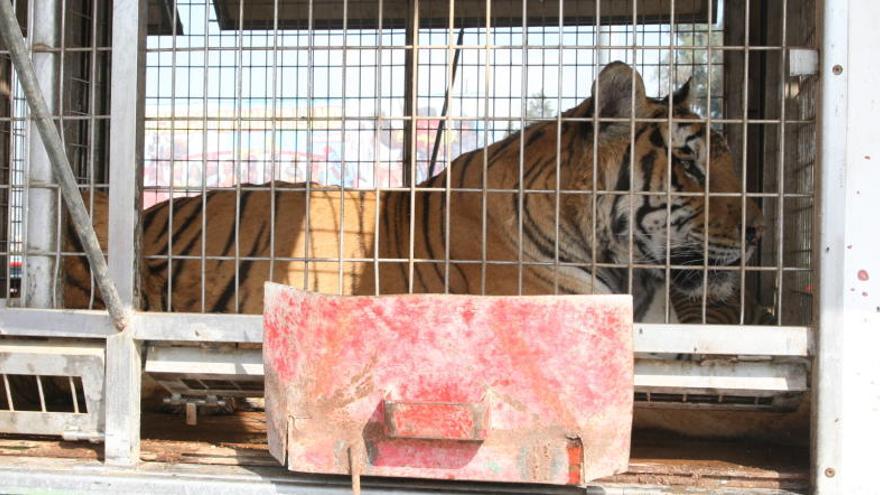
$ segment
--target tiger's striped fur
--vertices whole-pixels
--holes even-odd
[[[606,67],[592,87],[594,95],[562,115],[575,121],[536,123],[488,147],[463,154],[446,171],[419,185],[434,191],[376,193],[314,188],[307,197],[302,185],[276,183],[277,191],[212,191],[203,196],[179,198],[153,206],[143,216],[142,309],[150,310],[260,313],[263,281],[270,280],[324,292],[358,294],[424,292],[527,294],[621,293],[633,289],[636,320],[658,320],[657,300],[665,285],[663,269],[634,269],[631,281],[627,270],[601,264],[666,264],[668,244],[673,265],[738,265],[742,254],[750,255],[761,229],[758,206],[735,195],[706,197],[700,193],[740,193],[742,187],[723,137],[709,128],[689,108],[689,84],[669,98],[647,98],[640,75],[619,61]],[[67,259],[65,301],[66,307],[87,307],[91,287],[84,258]],[[709,271],[707,292],[711,301],[724,300],[736,290],[736,271]],[[678,299],[702,294],[703,272],[673,270],[672,285]],[[103,227],[106,199],[96,194],[96,228]],[[664,121],[670,115],[691,121],[670,124]],[[274,255],[275,264],[252,258]],[[602,119],[619,119],[594,125],[595,113]],[[270,209],[275,208],[275,225],[270,225]],[[339,257],[355,260],[338,267]],[[657,120],[628,122],[631,117]],[[594,257],[600,268],[590,272]],[[703,246],[708,245],[708,258],[704,261]],[[302,262],[306,256],[324,261]],[[747,224],[740,225],[744,207]],[[667,179],[673,190],[665,194]],[[198,260],[203,255],[220,259]]]

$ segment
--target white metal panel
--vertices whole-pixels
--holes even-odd
[[[816,372],[817,398],[815,476],[818,493],[873,493],[877,491],[876,462],[872,454],[880,440],[877,419],[880,415],[880,373],[876,353],[880,345],[880,236],[876,217],[880,207],[880,145],[877,132],[877,120],[880,115],[880,68],[876,63],[876,51],[880,43],[877,21],[880,16],[880,5],[875,2],[826,1],[825,13],[823,76],[822,177],[821,309],[818,364]]]
[[[635,385],[638,390],[689,389],[693,394],[701,390],[705,393],[760,392],[798,392],[807,390],[807,371],[803,365],[792,363],[715,361],[698,362],[652,360],[637,360],[635,364]]]

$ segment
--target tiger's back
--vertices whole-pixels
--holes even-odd
[[[339,263],[339,259],[363,260],[372,256],[373,229],[376,218],[376,200],[373,192],[317,188],[306,193],[304,184],[277,182],[274,193],[263,186],[244,185],[241,190],[213,190],[202,196],[181,197],[154,205],[143,213],[143,243],[140,271],[141,310],[153,311],[241,313],[257,314],[262,312],[263,284],[268,280],[318,292],[352,294],[362,274],[361,260]],[[64,303],[67,308],[103,307],[99,297],[93,297],[87,262],[84,257],[70,257],[65,260]],[[102,246],[106,250],[107,195],[99,192],[94,195],[94,225]],[[73,231],[64,238],[70,251],[80,250]]]

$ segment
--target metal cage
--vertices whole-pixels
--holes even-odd
[[[841,73],[819,62],[819,46],[829,49],[824,57],[841,55],[827,40],[836,7],[809,0],[736,0],[423,2],[416,0],[263,1],[201,0],[17,0],[14,5],[42,90],[109,265],[109,276],[130,316],[124,332],[114,330],[74,232],[40,135],[32,128],[26,96],[5,46],[0,54],[0,254],[6,308],[0,310],[0,335],[14,343],[22,337],[89,339],[106,347],[102,432],[107,463],[129,465],[138,461],[141,362],[182,400],[255,395],[259,370],[231,374],[229,363],[249,363],[261,338],[261,318],[243,313],[254,293],[242,283],[258,274],[304,288],[343,293],[352,291],[358,276],[374,279],[373,290],[380,293],[385,264],[401,268],[404,291],[420,291],[418,278],[424,270],[437,270],[441,291],[452,291],[456,271],[468,265],[481,267],[470,291],[486,293],[491,270],[510,270],[516,293],[524,293],[524,272],[540,268],[556,274],[549,293],[560,293],[559,272],[582,269],[595,282],[601,269],[620,275],[620,291],[638,294],[648,277],[658,275],[659,318],[635,324],[637,401],[646,409],[666,408],[788,411],[797,407],[824,379],[813,380],[816,346],[829,345],[815,330],[828,310],[816,302],[819,291],[844,290],[819,279],[819,246],[829,246],[827,225],[820,236],[818,208],[830,200],[817,142],[834,116],[819,97]],[[700,124],[703,140],[724,139],[730,150],[737,192],[710,191],[712,156],[707,157],[701,191],[683,192],[673,188],[673,146],[665,147],[666,180],[659,190],[636,191],[636,128],[663,123],[670,143],[675,125]],[[674,91],[690,78],[694,116],[624,117],[564,113],[589,98],[594,79],[615,59],[636,69],[648,95],[671,105]],[[737,199],[738,256],[724,265],[711,262],[709,235],[697,249],[699,261],[676,261],[671,240],[673,202],[682,198]],[[628,171],[619,184],[567,189],[560,184],[563,128],[592,124],[592,166],[598,171],[599,128],[613,124],[628,127]],[[378,205],[360,222],[375,229],[360,253],[342,243],[310,245],[313,198],[321,194],[373,198]],[[303,247],[275,244],[291,214],[267,200],[266,252],[252,250],[248,199],[260,194],[272,199],[284,194],[303,199]],[[455,159],[505,140],[512,144],[516,185],[489,185],[489,152],[479,152],[483,181],[452,186]],[[579,195],[593,206],[592,257],[572,260],[560,249],[560,203]],[[467,195],[483,198],[477,258],[460,259],[451,254],[456,228],[452,200]],[[597,247],[596,204],[615,197],[628,198],[629,219],[620,232],[625,250],[605,259]],[[665,202],[663,254],[649,260],[640,255],[634,198]],[[554,146],[544,158],[556,175],[555,187],[531,189],[522,184],[531,159],[528,129],[543,124],[554,130]],[[493,194],[515,204],[510,228],[516,249],[512,259],[492,259],[486,205]],[[416,247],[416,202],[427,198],[443,205],[443,213],[419,225],[435,229],[444,248],[438,256],[421,256]],[[542,258],[529,255],[528,200],[541,197],[553,205],[547,216],[552,234]],[[396,256],[380,250],[382,203],[405,197],[399,219],[407,224]],[[764,215],[763,235],[747,255],[747,203],[754,202]],[[707,288],[710,277],[723,272],[736,279],[732,295],[718,302]],[[834,482],[827,454],[816,453],[817,485]],[[676,276],[701,278],[703,287],[685,297],[675,291]],[[332,212],[340,240],[356,212],[342,205]],[[207,232],[224,221],[228,226],[226,246],[213,246]],[[231,209],[212,214],[209,201],[223,193],[232,198]],[[213,272],[228,273],[225,294],[214,295]],[[818,405],[818,439],[830,411]],[[66,297],[72,286],[86,295],[72,305]],[[166,274],[150,283],[149,271]],[[712,212],[702,222],[708,232]]]

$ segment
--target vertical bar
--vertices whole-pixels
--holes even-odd
[[[488,185],[488,156],[489,122],[490,92],[491,88],[490,81],[490,63],[491,57],[494,52],[491,46],[491,2],[487,1],[486,6],[484,53],[483,79],[484,83],[484,102],[483,137],[481,186],[482,190],[481,199],[481,257],[480,294],[485,296],[486,292],[487,264],[487,247]]]
[[[210,16],[206,14],[204,18],[203,56],[204,78],[202,90],[202,154],[201,187],[200,196],[202,213],[201,218],[200,251],[199,255],[200,267],[200,281],[199,285],[200,297],[200,312],[206,312],[206,267],[207,261],[206,257],[207,209],[207,200],[208,134],[208,101],[209,48],[210,44],[209,31],[209,20]],[[177,9],[175,0],[172,29],[176,34],[177,26]],[[218,163],[217,167],[218,181],[220,168],[218,155]],[[209,0],[205,0],[205,6],[207,10]],[[270,230],[274,233],[274,221]],[[173,231],[169,230],[169,240]],[[170,264],[168,273],[171,273]],[[174,203],[169,202],[169,207]],[[169,308],[171,308],[169,299]]]
[[[779,83],[780,85],[779,144],[777,185],[778,189],[777,243],[777,266],[776,281],[777,291],[776,312],[777,316],[776,321],[777,325],[783,325],[783,313],[782,308],[784,289],[784,227],[785,195],[785,155],[786,137],[785,133],[786,105],[785,85],[786,81],[787,29],[788,0],[782,0],[782,21],[780,59],[779,67],[780,75]],[[742,221],[741,238],[741,245],[745,250],[745,221]],[[744,211],[746,199],[744,194],[742,205]],[[741,257],[741,262],[744,263],[744,257]]]
[[[241,156],[243,152],[242,119],[244,101],[243,100],[244,72],[242,66],[244,61],[243,48],[244,42],[243,38],[244,0],[239,0],[238,25],[236,31],[236,87],[233,128],[235,135],[233,142],[233,162],[235,197],[234,240],[234,313],[239,312],[240,294],[240,233],[242,212],[241,207],[241,181],[242,165]],[[308,229],[305,234],[308,236]]]
[[[41,412],[47,412],[46,405],[45,397],[42,382],[42,377],[39,375],[35,375],[36,380]]]
[[[96,160],[95,153],[96,130],[97,122],[96,118],[97,110],[97,73],[98,59],[97,55],[98,41],[98,13],[99,7],[97,2],[93,2],[91,12],[92,17],[90,53],[89,94],[88,124],[89,128],[88,166],[89,213],[93,221],[95,210],[94,206],[95,190],[95,164]],[[94,274],[90,273],[90,281],[89,308],[93,308],[96,288]],[[109,30],[109,25],[104,27]]]
[[[71,393],[71,397],[74,410],[75,415],[81,412],[80,411],[76,389],[75,380],[74,382],[73,376],[68,376],[69,389]]]
[[[416,107],[418,79],[418,51],[416,47],[419,41],[419,0],[408,0],[408,8],[407,23],[405,35],[405,45],[410,48],[405,53],[404,77],[405,81],[404,96],[404,114],[409,120],[404,122],[402,153],[403,172],[402,177],[404,187],[413,186],[410,181],[415,153],[414,148],[415,144],[416,122],[415,115],[417,111]]]
[[[410,141],[406,145],[405,149],[409,150],[409,159],[404,161],[407,172],[403,180],[408,181],[405,185],[409,187],[409,210],[408,263],[408,293],[413,293],[414,275],[414,245],[416,174],[417,170],[416,161],[417,157],[416,148],[416,142],[418,122],[418,111],[417,107],[418,95],[418,72],[419,64],[418,60],[419,42],[419,15],[420,0],[412,0],[412,26],[409,30],[409,36],[412,41],[410,48],[411,52],[411,70],[409,82],[412,89],[411,93],[407,99],[410,105],[410,112],[406,114],[410,117],[410,131],[404,133],[410,137]]]
[[[110,166],[109,182],[110,186],[108,234],[110,275],[118,290],[119,296],[125,306],[136,309],[138,303],[139,221],[143,159],[144,63],[146,4],[145,0],[115,0],[113,4],[112,27],[111,91]],[[105,463],[116,465],[135,465],[139,458],[140,440],[140,401],[141,367],[140,345],[133,340],[133,328],[130,324],[125,330],[107,339],[106,370],[105,433]]]
[[[812,448],[812,464],[813,486],[815,493],[845,493],[843,481],[848,474],[842,470],[844,409],[842,404],[844,335],[856,331],[846,327],[848,320],[845,310],[847,301],[847,277],[843,269],[847,260],[846,245],[849,241],[846,228],[847,212],[847,151],[849,112],[848,104],[849,74],[849,27],[850,3],[845,0],[824,2],[822,43],[820,133],[820,226],[821,238],[819,248],[819,313],[816,343],[817,355],[813,369]],[[843,67],[843,71],[835,75],[834,66]],[[867,436],[871,428],[865,428],[863,433]]]
[[[314,101],[314,0],[308,0],[307,60],[307,130],[306,145],[307,155],[306,159],[305,210],[305,225],[303,242],[304,254],[303,290],[309,290],[309,264],[311,248],[310,244],[311,236],[310,225],[311,211],[311,186],[313,161]]]
[[[517,295],[523,295],[523,275],[524,253],[523,245],[524,233],[524,219],[523,221],[525,196],[523,180],[524,176],[525,131],[527,106],[526,101],[526,94],[528,90],[528,72],[529,72],[527,47],[528,43],[528,0],[522,0],[521,68],[520,107],[520,119],[518,164],[517,185],[517,247]]]
[[[373,186],[375,190],[375,202],[373,253],[373,259],[374,295],[380,295],[380,245],[381,189],[379,182],[378,173],[380,164],[379,155],[379,136],[382,129],[382,69],[384,37],[383,30],[384,0],[378,0],[378,8],[377,39],[378,43],[377,52],[375,92],[376,97],[375,108],[376,122],[375,120],[373,147]]]
[[[57,192],[49,187],[54,181],[51,163],[40,133],[31,131],[29,135],[29,161],[26,188],[27,192],[24,235],[25,239],[25,258],[22,265],[22,304],[29,307],[42,308],[52,307],[57,288],[53,285],[53,274],[57,261],[51,253],[57,243],[55,223],[58,212]],[[60,112],[60,95],[57,91],[58,69],[58,53],[44,48],[57,48],[60,40],[60,12],[58,0],[43,0],[32,2],[33,23],[29,35],[31,44],[33,64],[41,92],[45,95],[50,115],[57,116]]]
[[[670,323],[672,310],[670,293],[671,289],[671,238],[672,226],[671,222],[672,212],[672,146],[666,146],[666,179],[665,183],[666,201],[665,248],[664,305],[664,323]],[[668,54],[667,101],[667,143],[673,143],[673,116],[674,67],[676,62],[674,53],[674,40],[676,31],[675,16],[676,1],[672,0],[670,8],[670,25]]]
[[[628,246],[627,275],[627,290],[628,294],[633,294],[634,260],[634,245],[635,193],[634,178],[636,147],[635,137],[636,117],[636,71],[638,55],[636,39],[636,34],[638,26],[637,13],[637,6],[638,0],[632,0],[632,41],[629,47],[632,53],[631,90],[630,100],[631,104],[629,122],[629,160],[628,181],[629,187],[627,200],[628,204],[628,225],[627,229],[628,235],[627,242]]]
[[[52,100],[57,102],[58,126],[59,134],[65,153],[70,153],[66,140],[65,124],[64,120],[65,106],[64,96],[65,92],[65,65],[66,47],[67,43],[66,34],[67,30],[66,23],[68,12],[67,0],[60,0],[60,10],[55,15],[59,18],[60,24],[58,48],[58,61],[54,92],[44,92],[44,95],[51,95]],[[55,217],[51,224],[55,231],[52,249],[52,275],[48,286],[52,288],[50,307],[57,307],[58,297],[60,290],[59,277],[61,265],[60,251],[61,247],[61,236],[62,210],[59,206],[62,200],[61,190],[52,191],[55,196],[54,201],[55,206],[54,211]],[[76,177],[78,171],[68,155],[71,170]]]
[[[742,105],[741,113],[742,119],[741,142],[742,146],[741,157],[742,161],[741,166],[741,188],[743,192],[742,213],[742,218],[744,221],[747,198],[744,196],[747,190],[748,160],[748,124],[749,120],[748,116],[749,100],[748,88],[749,78],[749,68],[750,24],[751,17],[750,6],[750,1],[744,1],[745,7],[745,11],[743,19],[743,70],[741,91]],[[743,271],[740,278],[740,300],[741,316],[740,323],[744,323],[745,311],[745,276]],[[702,318],[705,323],[705,311]]]
[[[177,59],[177,27],[178,17],[177,0],[172,0],[172,14],[171,18],[172,34],[171,41],[170,100],[171,104],[170,115],[170,130],[171,134],[169,156],[169,192],[167,226],[167,282],[166,287],[167,307],[169,311],[174,311],[173,298],[173,287],[174,259],[173,255],[174,229],[175,170],[177,165],[176,160],[176,127],[177,121],[176,117]]]
[[[278,157],[276,152],[278,135],[277,129],[278,123],[278,105],[277,101],[278,85],[278,28],[279,0],[273,0],[272,46],[271,101],[270,158],[270,206],[269,257],[268,280],[274,281],[276,229],[276,178]],[[207,99],[207,92],[205,92],[205,99]],[[208,16],[206,15],[206,24]]]
[[[554,222],[554,294],[558,294],[559,288],[560,253],[559,240],[560,236],[561,170],[561,144],[563,120],[562,115],[563,70],[564,24],[564,0],[559,0],[558,19],[557,74],[557,92],[556,105],[557,117],[556,122],[555,173]]]
[[[603,59],[601,29],[601,0],[596,0],[595,23],[593,32],[594,56],[594,72],[596,73],[595,94],[591,95],[593,112],[591,124],[592,128],[592,167],[591,184],[592,188],[591,201],[591,227],[590,231],[591,241],[591,281],[589,289],[591,295],[595,292],[597,277],[597,240],[598,186],[597,182],[598,174],[598,136],[600,127],[599,120],[599,111],[601,99],[601,85],[598,79],[598,65]]]
[[[450,122],[448,113],[454,85],[456,67],[458,63],[458,58],[464,38],[464,28],[461,29],[456,43],[457,48],[453,50],[454,15],[455,0],[449,0],[448,25],[447,31],[446,84],[446,88],[441,118],[438,122],[438,138],[442,135],[444,142],[444,172],[445,176],[444,185],[444,199],[445,203],[443,224],[444,236],[444,262],[443,287],[444,293],[449,294],[449,278],[451,231],[451,168],[449,134]],[[436,153],[434,153],[428,167],[427,180],[433,179],[432,171],[435,161]],[[435,151],[439,142],[435,141]]]
[[[337,288],[340,295],[344,294],[344,257],[345,213],[346,145],[346,137],[347,125],[346,121],[347,91],[346,87],[348,42],[348,0],[343,0],[343,6],[342,10],[343,22],[341,65],[342,105],[341,126],[340,179],[340,211],[338,256],[339,258]]]
[[[9,409],[10,412],[14,412],[15,410],[11,392],[11,388],[6,374],[2,374],[2,378],[4,383],[4,388]]]
[[[706,159],[704,189],[704,200],[705,208],[704,212],[703,245],[703,278],[701,312],[701,319],[702,323],[707,323],[708,287],[709,255],[708,250],[710,234],[709,219],[711,215],[711,151],[706,151]],[[706,44],[707,52],[706,56],[707,90],[707,105],[705,130],[706,150],[711,150],[711,142],[712,136],[711,132],[712,120],[711,110],[712,88],[712,81],[710,64],[712,57],[712,20],[713,0],[706,0],[708,14]],[[746,20],[746,37],[748,34],[748,20]],[[745,179],[745,166],[742,173]]]

